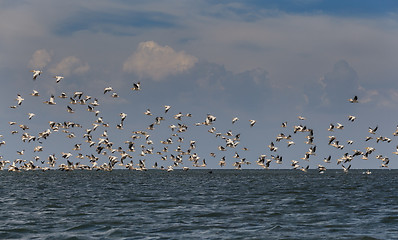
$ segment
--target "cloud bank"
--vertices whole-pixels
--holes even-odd
[[[187,54],[183,51],[176,52],[175,50],[168,46],[159,46],[156,42],[152,41],[148,41],[144,42],[141,42],[138,47],[136,52],[131,55],[124,63],[123,67],[123,71],[135,73],[141,77],[149,77],[156,81],[160,81],[166,76],[178,74],[188,70],[193,67],[198,60],[196,57]]]

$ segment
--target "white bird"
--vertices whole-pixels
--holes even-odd
[[[358,97],[357,96],[353,96],[355,97],[353,98],[348,99],[349,102],[352,103],[358,103]]]
[[[232,124],[233,124],[240,119],[238,117],[234,117],[232,120]]]
[[[136,83],[133,83],[133,87],[131,89],[135,91],[141,90],[140,87],[140,82]]]
[[[25,98],[22,98],[20,94],[17,94],[17,98],[15,99],[18,103],[16,104],[21,105],[24,99]]]
[[[67,111],[70,113],[74,113],[74,110],[69,106],[67,106]]]
[[[49,100],[50,101],[47,101],[43,102],[43,103],[51,105],[55,105],[56,103],[54,101],[54,97],[52,94]]]
[[[65,98],[63,99],[67,98],[67,94],[63,92],[62,92],[60,96],[57,97],[61,98]]]
[[[38,91],[35,90],[34,89],[32,94],[31,92],[31,96],[40,96]]]
[[[73,98],[76,99],[76,98],[81,99],[81,98],[83,94],[83,92],[81,91],[76,91],[74,94]]]
[[[375,134],[376,130],[377,132],[378,126],[377,126],[373,129],[369,127],[369,131],[368,129],[369,133],[374,134]]]
[[[151,112],[150,109],[147,109],[144,113],[144,114],[149,116],[153,114]]]
[[[301,120],[306,120],[306,118],[302,116],[298,116],[298,119]]]
[[[29,120],[34,116],[36,115],[33,113],[28,113]]]
[[[250,127],[253,127],[256,122],[256,120],[249,120],[250,122]]]
[[[32,73],[33,71],[33,80],[37,80],[35,79],[43,72],[39,70],[31,70]]]
[[[65,77],[61,76],[54,76],[55,80],[56,78],[56,83],[58,83]]]
[[[108,92],[113,91],[113,88],[111,87],[106,87],[104,90],[104,94],[106,94]]]
[[[172,106],[166,105],[164,106],[165,110],[165,113],[167,113],[171,107]]]
[[[348,118],[349,121],[354,122],[356,118],[355,116],[349,115]]]

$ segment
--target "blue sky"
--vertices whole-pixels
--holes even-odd
[[[236,152],[252,164],[242,168],[262,168],[255,163],[261,154],[283,156],[282,165],[272,161],[271,168],[290,168],[291,160],[298,160],[301,167],[323,165],[329,168],[342,168],[335,162],[346,153],[353,154],[353,150],[365,151],[366,147],[373,146],[376,150],[366,161],[356,157],[349,163],[354,168],[380,168],[382,162],[375,156],[382,155],[390,159],[389,168],[398,168],[396,149],[398,139],[393,134],[398,123],[395,116],[398,99],[398,89],[396,64],[398,60],[398,5],[393,1],[321,1],[314,0],[277,1],[48,1],[1,1],[0,6],[0,67],[2,74],[0,133],[6,142],[0,149],[3,159],[13,161],[18,158],[30,161],[38,154],[42,160],[55,153],[58,157],[59,164],[67,161],[60,156],[60,152],[72,152],[71,161],[88,164],[88,160],[74,158],[79,153],[72,150],[74,143],[82,142],[82,154],[96,152],[87,146],[82,136],[97,118],[86,110],[87,105],[71,105],[68,100],[56,98],[57,106],[43,104],[53,93],[56,97],[62,92],[72,95],[77,90],[98,99],[100,114],[111,127],[98,129],[93,136],[96,142],[105,129],[115,147],[127,148],[124,141],[131,140],[132,131],[145,130],[157,115],[165,117],[165,121],[149,133],[154,145],[149,146],[137,139],[136,152],[131,153],[134,164],[143,159],[151,166],[155,162],[166,167],[172,164],[172,160],[162,161],[157,154],[140,156],[141,144],[149,148],[153,146],[155,152],[164,147],[160,142],[170,137],[172,124],[183,123],[189,126],[188,131],[180,134],[185,139],[183,143],[174,142],[168,155],[179,145],[186,150],[191,139],[197,142],[196,153],[207,162],[207,168],[219,168],[218,163],[221,157],[226,156],[228,169],[238,159],[232,158]],[[54,132],[48,141],[43,141],[44,152],[32,152],[37,142],[21,143],[22,129],[18,129],[19,124],[29,125],[29,133],[34,136],[47,129],[49,121],[75,121],[82,125],[82,129],[68,129],[78,136],[73,139],[66,138],[66,133]],[[226,143],[208,132],[211,126],[224,135],[230,130],[235,134],[242,134],[239,145],[224,152],[218,151],[217,147]],[[302,124],[314,130],[314,142],[318,152],[307,161],[301,159],[311,145],[305,144],[307,133],[293,133],[293,126]],[[286,140],[276,143],[275,138],[280,133],[291,134],[295,145],[287,147]],[[330,134],[335,136],[346,146],[341,150],[327,145]],[[207,114],[217,116],[216,122],[210,126],[194,126],[198,122],[203,122]],[[26,99],[18,109],[10,109],[19,93]],[[122,111],[128,114],[122,130],[116,129]],[[118,95],[118,99],[103,93],[104,88],[111,86]],[[32,80],[31,69],[39,69],[44,72],[36,81]],[[343,130],[327,131],[330,123],[345,125]],[[193,114],[179,121],[172,117],[180,112]],[[132,84],[141,81],[142,91],[131,91]],[[267,146],[273,141],[278,147],[277,152],[270,152]],[[375,141],[379,136],[391,138],[391,143]],[[360,100],[356,105],[347,101],[357,94]],[[61,75],[65,77],[59,84],[55,83],[54,75]],[[375,135],[369,134],[368,127],[379,127]],[[66,105],[75,108],[75,114],[66,113]],[[29,96],[33,89],[40,91],[40,97]],[[349,123],[347,115],[355,115],[358,120]],[[324,163],[323,158],[332,155],[332,163]],[[26,118],[29,112],[37,114],[31,121]],[[163,109],[164,105],[173,106],[166,115]],[[143,114],[148,108],[154,113],[152,117]],[[106,162],[109,155],[101,156],[100,163]],[[248,126],[251,119],[258,121],[253,127]],[[25,155],[19,156],[15,152],[25,149]],[[184,166],[192,167],[192,163],[184,159]],[[233,116],[240,119],[236,124],[231,123]],[[289,122],[286,129],[279,126],[285,121]],[[306,116],[306,121],[298,120],[297,116]],[[18,126],[10,126],[9,121],[16,121]],[[354,140],[354,145],[347,145],[346,140]],[[363,140],[368,136],[375,137],[370,141]],[[211,151],[217,155],[213,159],[210,155]],[[250,151],[243,151],[242,147],[248,147]],[[17,129],[18,134],[10,134]]]

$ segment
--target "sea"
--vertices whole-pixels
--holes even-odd
[[[0,239],[398,239],[398,170],[379,169],[371,170],[371,174],[365,174],[364,170],[352,169],[346,174],[340,169],[328,169],[323,175],[314,169],[304,172],[296,170],[265,170],[193,169],[188,171],[176,170],[171,172],[156,170],[141,171],[115,170],[110,172],[81,170],[66,172],[60,170],[16,172],[0,171]]]

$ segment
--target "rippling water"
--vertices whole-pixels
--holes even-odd
[[[116,170],[112,172],[75,171],[71,172],[52,171],[42,172],[0,172],[0,239],[394,239],[398,239],[398,170],[373,170],[373,174],[369,175],[362,174],[362,170],[351,170],[347,175],[340,170],[327,170],[325,174],[319,174],[314,170],[304,173],[292,170],[211,170],[196,170],[167,172],[161,171],[140,172],[124,170]]]

